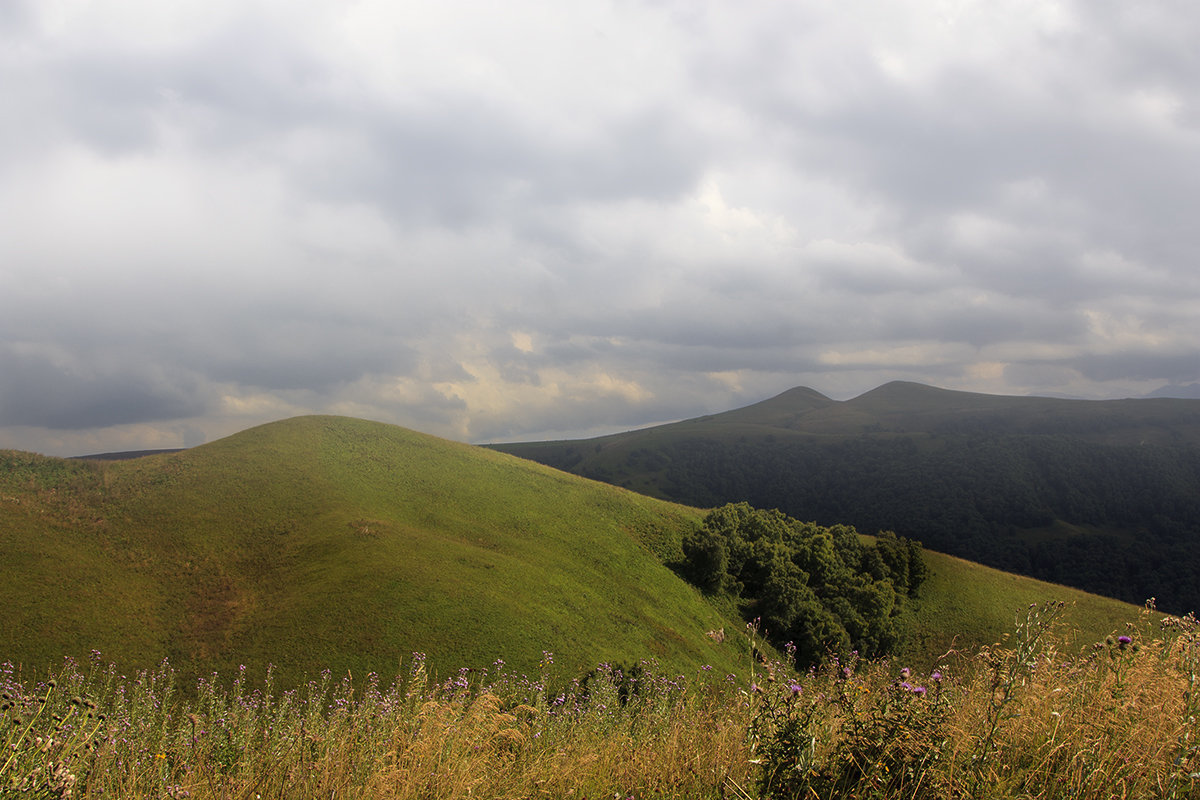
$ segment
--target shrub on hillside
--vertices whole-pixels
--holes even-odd
[[[827,653],[847,653],[854,649],[866,658],[887,653],[896,644],[898,635],[895,618],[905,597],[915,595],[926,574],[919,543],[883,532],[872,546],[864,544],[854,528],[842,525],[828,528],[796,520],[780,512],[755,509],[745,502],[717,507],[683,542],[684,562],[678,567],[681,575],[709,594],[725,593],[735,598],[747,619],[757,619],[769,639],[778,646],[791,642],[798,666],[805,667],[818,663]]]

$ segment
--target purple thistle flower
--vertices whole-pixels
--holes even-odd
[[[802,691],[802,686],[797,683],[792,683],[788,686],[793,696],[799,695]]]
[[[939,683],[942,681],[943,677],[940,671],[934,671],[930,677],[935,683]]]
[[[924,696],[928,690],[923,686],[917,686],[912,689],[913,693],[919,696]]]
[[[1118,636],[1117,641],[1120,648],[1123,649],[1132,643],[1132,638],[1126,635]]]

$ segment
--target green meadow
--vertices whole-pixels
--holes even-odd
[[[262,426],[191,450],[121,461],[68,460],[0,451],[0,683],[2,688],[0,796],[89,797],[888,797],[993,796],[980,787],[1004,784],[1011,797],[1099,797],[1081,752],[1101,753],[1097,764],[1140,792],[1137,770],[1184,798],[1191,791],[1187,693],[1195,683],[1192,621],[1165,630],[1140,608],[926,551],[927,579],[899,608],[900,647],[889,659],[860,662],[850,653],[811,673],[795,674],[743,619],[729,596],[706,596],[668,569],[707,514],[483,448],[454,443],[389,425],[339,417],[304,417]],[[1142,753],[1128,739],[1153,728],[1152,710],[1172,722],[1161,747]],[[1030,615],[1053,615],[1053,630],[1030,644]],[[921,695],[899,691],[901,665],[923,681]],[[1046,691],[1075,705],[1025,709]],[[1045,773],[1069,755],[1064,782]],[[945,674],[947,694],[933,694],[932,674]],[[1051,730],[1047,721],[1070,712],[1071,726]],[[1095,715],[1104,715],[1107,744],[1096,739]]]
[[[731,670],[735,656],[704,633],[730,626],[727,618],[663,565],[698,512],[563,474],[527,461],[385,425],[344,418],[308,417],[267,425],[192,450],[122,462],[78,462],[5,452],[0,488],[5,559],[0,600],[7,612],[0,621],[1,658],[37,668],[96,650],[132,669],[166,658],[186,674],[274,664],[278,679],[295,682],[327,668],[342,673],[389,672],[413,652],[424,652],[441,670],[485,666],[497,658],[532,670],[546,649],[574,668],[650,656],[680,670],[703,662]]]
[[[499,658],[516,668],[533,670],[547,650],[573,670],[652,657],[671,670],[686,672],[706,663],[723,672],[737,672],[741,622],[727,600],[702,596],[663,565],[679,560],[682,536],[700,524],[704,511],[664,502],[493,451],[431,437],[390,425],[340,417],[304,417],[261,426],[189,451],[114,462],[64,460],[14,452],[0,453],[0,541],[6,554],[0,586],[2,658],[35,670],[57,664],[65,655],[81,659],[94,650],[132,670],[167,659],[186,676],[246,666],[260,675],[271,663],[278,680],[295,683],[321,671],[386,674],[414,652],[425,653],[436,669],[481,668]],[[933,657],[956,642],[969,646],[993,640],[1023,606],[1048,599],[1070,599],[1086,636],[1102,636],[1134,612],[1132,607],[928,552],[931,576],[919,596],[905,607],[903,653]],[[720,629],[731,633],[724,644],[706,634]]]
[[[945,653],[957,650],[968,650],[999,641],[1012,630],[1031,604],[1054,600],[1064,602],[1060,631],[1065,643],[1073,647],[1101,641],[1139,619],[1139,609],[1119,601],[997,570],[954,557],[930,551],[924,551],[929,573],[918,597],[903,612],[905,637],[896,656],[911,663],[932,666]]]

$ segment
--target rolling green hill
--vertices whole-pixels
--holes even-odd
[[[802,387],[746,408],[590,440],[491,445],[501,450],[653,496],[702,507],[741,501],[826,525],[848,523],[863,531],[892,530],[934,549],[1012,571],[1078,587],[1136,603],[1156,595],[1164,607],[1177,612],[1200,608],[1200,419],[1200,401],[1176,399],[1094,401],[983,395],[896,381],[848,401],[835,401]]]
[[[697,512],[554,471],[519,459],[377,423],[343,418],[309,417],[274,423],[183,452],[114,463],[67,461],[11,452],[0,453],[0,608],[0,659],[39,665],[95,649],[126,664],[152,664],[165,655],[186,672],[271,663],[289,680],[324,669],[389,674],[414,651],[424,651],[439,668],[484,667],[501,657],[513,668],[534,670],[545,649],[568,669],[653,656],[674,670],[706,663],[731,671],[742,655],[732,642],[720,647],[704,634],[729,622],[662,564]]]
[[[737,635],[718,644],[705,632],[741,626],[663,565],[679,559],[682,535],[698,526],[705,512],[636,494],[483,448],[450,442],[389,425],[337,417],[302,417],[259,427],[191,450],[116,462],[66,460],[0,450],[0,659],[39,670],[69,654],[83,660],[93,648],[126,669],[150,666],[166,656],[185,675],[234,672],[241,663],[259,674],[271,662],[285,685],[327,668],[338,674],[392,673],[415,651],[425,652],[443,676],[461,667],[485,668],[501,657],[511,669],[536,672],[544,649],[567,671],[655,656],[666,669],[689,672],[706,663],[729,673],[745,671],[746,647]],[[931,658],[951,640],[966,647],[996,639],[1028,602],[1073,598],[1084,637],[1102,637],[1135,615],[1131,607],[930,554],[931,579],[905,611],[907,658]]]

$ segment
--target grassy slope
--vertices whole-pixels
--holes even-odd
[[[0,625],[0,658],[40,664],[94,647],[134,665],[167,655],[186,670],[275,663],[288,678],[321,669],[392,672],[413,651],[425,651],[441,669],[487,666],[495,657],[532,670],[546,648],[568,667],[653,656],[679,670],[705,662],[731,670],[740,656],[735,645],[716,646],[703,633],[728,622],[660,563],[699,513],[618,490],[485,450],[436,439],[396,427],[343,418],[309,417],[268,425],[182,453],[104,465],[33,458],[28,470],[6,469],[3,495],[5,565],[0,600],[8,611]]]
[[[951,556],[927,551],[925,555],[930,574],[917,599],[909,604],[904,620],[906,639],[898,656],[926,670],[936,666],[938,657],[953,648],[966,652],[982,644],[994,643],[1013,631],[1017,620],[1031,603],[1064,601],[1070,606],[1065,616],[1064,643],[1072,649],[1089,646],[1111,634],[1124,633],[1126,623],[1138,623],[1140,608],[1119,601],[997,570]]]
[[[654,655],[681,671],[704,662],[732,672],[745,666],[738,643],[714,644],[703,633],[732,623],[660,565],[678,554],[679,534],[704,512],[654,500],[494,452],[438,439],[391,426],[343,418],[308,417],[267,425],[185,452],[105,465],[0,452],[0,607],[0,659],[41,665],[94,648],[131,666],[153,663],[166,654],[185,671],[276,663],[287,680],[322,669],[391,672],[412,650],[426,651],[442,672],[462,666],[487,666],[496,657],[533,672],[544,648],[566,669]],[[911,632],[903,655],[915,662],[941,654],[953,641],[964,647],[998,640],[1026,604],[1051,599],[1075,600],[1085,641],[1102,637],[1136,614],[1132,607],[930,553],[931,577],[905,622]]]

